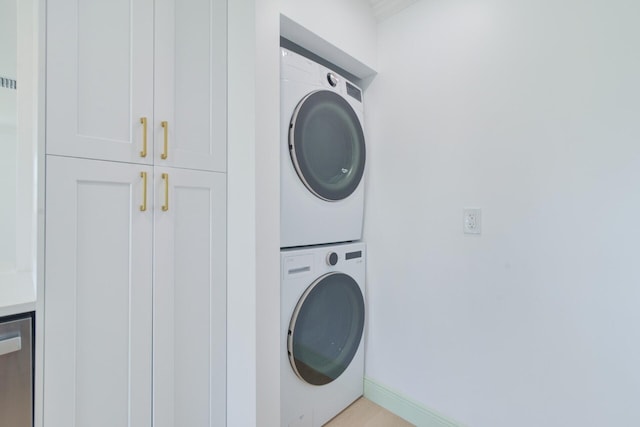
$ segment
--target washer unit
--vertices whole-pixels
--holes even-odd
[[[364,201],[363,178],[366,154],[363,121],[362,91],[355,85],[331,70],[285,48],[281,49],[281,248],[359,240],[362,236]]]
[[[363,394],[364,356],[363,336],[365,317],[365,245],[361,243],[319,246],[303,249],[281,250],[281,411],[282,427],[315,427],[323,425]]]

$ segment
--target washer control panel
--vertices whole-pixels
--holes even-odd
[[[364,244],[358,242],[356,243],[349,243],[329,245],[323,247],[283,249],[281,253],[281,273],[283,282],[291,280],[307,279],[310,277],[317,277],[330,272],[343,272],[348,273],[353,268],[364,263],[366,256],[366,248]]]
[[[331,266],[335,266],[338,262],[340,257],[338,253],[331,251],[326,256],[326,261],[327,265]],[[362,258],[362,250],[355,251],[349,252],[344,253],[344,260],[347,261]]]
[[[335,252],[329,252],[327,255],[326,260],[327,264],[331,266],[335,266],[338,262],[339,257],[337,253]]]
[[[338,79],[336,75],[334,73],[330,72],[328,73],[327,74],[327,80],[328,82],[332,87],[336,87],[338,83]]]

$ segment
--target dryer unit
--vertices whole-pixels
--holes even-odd
[[[303,249],[281,250],[281,414],[282,426],[291,427],[295,426],[316,427],[321,426],[340,412],[363,394],[364,356],[363,332],[365,321],[365,246],[362,242],[336,245],[319,246]]]
[[[362,235],[364,200],[363,178],[366,154],[363,121],[362,91],[355,85],[331,70],[285,48],[281,49],[281,248],[360,240]]]

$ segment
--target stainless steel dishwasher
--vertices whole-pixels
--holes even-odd
[[[23,427],[33,427],[33,372],[32,363],[33,359],[32,348],[32,315],[28,315],[0,318],[0,426]]]

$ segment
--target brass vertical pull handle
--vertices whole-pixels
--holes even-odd
[[[167,121],[163,121],[162,120],[161,125],[164,130],[164,143],[163,152],[160,157],[164,160],[166,160],[168,156],[168,123]]]
[[[165,203],[161,206],[162,211],[168,211],[169,209],[169,177],[168,173],[162,173],[162,179],[164,180],[165,184]]]
[[[146,117],[142,117],[141,119],[140,117],[140,123],[142,124],[143,128],[143,144],[142,151],[140,151],[140,156],[144,159],[147,155],[147,119]]]
[[[140,204],[140,211],[144,211],[143,212],[147,210],[147,172],[141,172],[140,175],[143,180],[143,202],[141,206]]]

